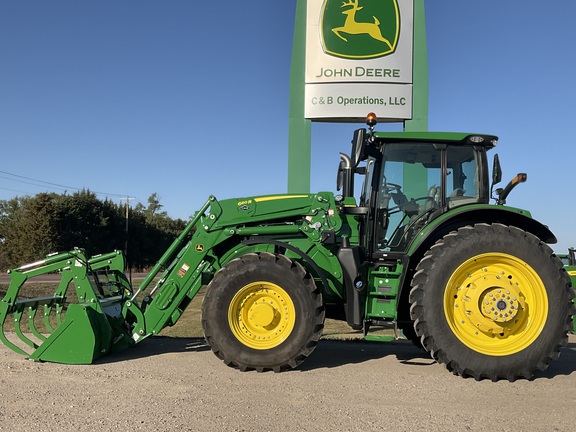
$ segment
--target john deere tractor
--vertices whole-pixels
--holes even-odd
[[[501,180],[501,167],[496,156],[490,181],[487,152],[497,145],[497,136],[481,134],[422,132],[375,133],[376,117],[370,114],[365,128],[354,132],[351,155],[342,154],[338,172],[339,196],[329,192],[244,197],[219,201],[211,196],[138,287],[133,288],[124,272],[124,258],[120,250],[87,259],[82,249],[51,255],[45,259],[10,271],[11,283],[0,305],[1,339],[8,346],[31,359],[67,363],[90,363],[105,353],[134,345],[176,323],[194,296],[206,285],[201,319],[207,343],[224,363],[241,370],[280,371],[296,367],[313,352],[322,334],[325,317],[342,320],[372,341],[390,341],[403,335],[457,375],[494,380],[528,378],[558,356],[572,327],[574,291],[561,261],[546,244],[557,242],[552,232],[525,210],[504,206],[511,190],[527,178],[520,173],[504,188],[493,189]],[[53,296],[35,297],[28,287],[44,273],[60,273],[61,280]]]
[[[567,254],[558,254],[563,263],[571,279],[573,287],[576,283],[576,248],[570,247]]]

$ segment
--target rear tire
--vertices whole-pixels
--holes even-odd
[[[464,227],[443,237],[426,254],[417,267],[410,294],[411,316],[424,347],[436,361],[443,364],[454,373],[465,377],[471,376],[478,380],[485,378],[495,381],[502,378],[512,381],[518,378],[529,378],[537,370],[545,370],[550,361],[558,357],[560,349],[567,344],[567,333],[571,330],[574,307],[571,301],[574,295],[568,276],[559,260],[548,246],[531,234],[512,226],[479,224]]]
[[[416,347],[423,350],[424,348],[421,342],[421,339],[419,335],[415,331],[413,323],[408,323],[400,327],[399,325],[399,327],[403,334],[406,339],[408,340]]]
[[[216,355],[228,365],[244,371],[251,370],[263,371],[270,370],[277,372],[297,367],[315,348],[323,330],[325,313],[321,294],[313,280],[300,264],[282,255],[262,253],[245,255],[230,262],[219,271],[208,286],[202,307],[202,323],[206,340]]]

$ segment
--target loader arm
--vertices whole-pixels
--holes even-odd
[[[323,232],[329,232],[333,239],[334,229],[341,229],[341,222],[335,211],[333,199],[319,195],[295,195],[253,198],[244,200],[227,200],[220,202],[213,197],[208,200],[162,257],[125,307],[129,310],[135,308],[136,297],[147,288],[163,267],[164,271],[150,292],[144,298],[139,308],[143,313],[143,317],[135,322],[132,334],[135,342],[160,332],[164,327],[174,325],[197,293],[226,262],[243,254],[260,250],[274,251],[281,245],[286,253],[306,262],[329,292],[328,297],[342,297],[341,270],[337,257],[320,244],[323,239]],[[270,213],[275,215],[278,223],[270,223]],[[216,249],[225,242],[228,242],[217,254]],[[275,241],[276,237],[284,238],[283,242]],[[185,240],[192,233],[190,240]],[[265,220],[266,224],[258,224]]]
[[[202,274],[210,268],[210,262],[205,259],[212,246],[220,240],[216,237],[209,239],[208,247],[202,247],[196,246],[194,250],[190,250],[192,241],[187,241],[187,236],[197,237],[198,227],[202,227],[202,231],[221,214],[221,207],[213,195],[206,202],[190,221],[182,232],[173,242],[139,286],[137,290],[125,304],[123,314],[128,324],[132,329],[132,337],[134,342],[138,342],[151,335],[159,333],[166,325],[174,325],[178,320],[187,306],[202,286]],[[149,293],[145,293],[150,284],[158,277],[163,268],[165,269]],[[137,302],[137,298],[140,294],[145,294],[140,306]],[[208,208],[210,213],[206,215]]]

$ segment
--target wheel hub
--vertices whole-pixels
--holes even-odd
[[[276,310],[269,304],[263,302],[259,304],[256,302],[249,310],[248,318],[251,325],[255,327],[265,327],[269,326],[273,322],[276,315]]]
[[[520,300],[522,295],[518,287],[506,275],[503,271],[496,272],[487,268],[483,268],[478,272],[468,275],[465,286],[459,288],[460,294],[455,299],[454,308],[462,307],[464,314],[460,321],[460,325],[472,326],[479,331],[493,335],[504,336],[510,333],[513,326],[518,323],[517,317],[524,302]]]
[[[519,294],[516,290],[511,287],[505,289],[497,286],[496,287],[492,287],[485,291],[481,299],[481,309],[483,316],[496,322],[500,323],[504,323],[514,319],[518,313],[520,305],[518,300]]]

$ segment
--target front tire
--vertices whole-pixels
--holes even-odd
[[[443,237],[426,254],[417,267],[410,294],[411,316],[424,347],[439,362],[445,364],[448,370],[465,377],[471,376],[478,380],[488,378],[494,381],[503,378],[513,381],[518,378],[528,378],[537,370],[545,370],[550,361],[558,357],[560,348],[566,345],[568,331],[572,328],[573,298],[574,294],[569,279],[560,262],[549,247],[534,236],[517,228],[496,224],[478,224],[464,227]]]
[[[202,307],[202,322],[205,338],[215,354],[228,365],[244,371],[251,370],[263,371],[270,370],[277,372],[296,367],[313,352],[321,335],[324,324],[324,308],[321,294],[311,277],[300,264],[282,255],[261,253],[245,255],[230,262],[218,272],[208,286]]]

